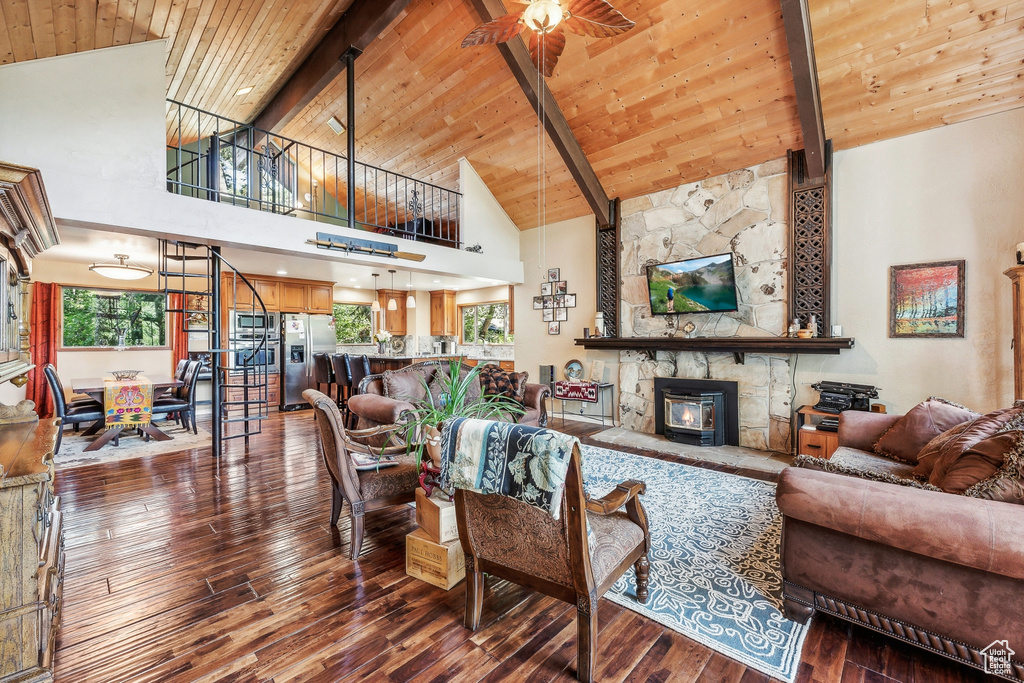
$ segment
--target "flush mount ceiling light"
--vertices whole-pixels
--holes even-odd
[[[328,119],[327,124],[332,130],[336,135],[340,135],[344,133],[346,129],[344,125],[334,116],[333,116]]]
[[[547,77],[551,77],[555,65],[565,46],[564,28],[576,34],[600,38],[612,37],[627,31],[636,23],[626,18],[605,0],[569,0],[563,5],[557,0],[520,0],[519,4],[527,5],[522,11],[510,13],[479,26],[469,33],[462,43],[462,47],[506,42],[528,28],[532,30],[528,43],[529,52],[534,66]]]
[[[247,86],[241,88],[236,91],[235,96],[243,96],[251,92],[254,88],[254,86]]]
[[[95,263],[89,266],[89,270],[108,278],[123,280],[132,280],[144,278],[152,274],[154,269],[139,265],[128,263],[129,256],[122,254],[115,254],[114,258],[118,260],[118,263]]]

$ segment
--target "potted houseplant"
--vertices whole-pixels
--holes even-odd
[[[479,375],[480,367],[473,367],[464,373],[462,360],[458,359],[449,363],[447,375],[440,366],[434,376],[442,391],[435,400],[425,379],[420,379],[425,391],[425,397],[414,402],[415,407],[403,413],[402,428],[397,431],[405,440],[408,452],[416,452],[418,468],[428,466],[422,455],[426,449],[434,471],[440,468],[440,428],[443,422],[451,418],[464,417],[483,419],[520,416],[526,411],[519,403],[504,396],[485,395],[470,398],[470,390]]]

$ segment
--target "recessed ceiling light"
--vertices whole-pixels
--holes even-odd
[[[433,283],[437,284],[441,282],[439,279],[435,279],[434,281],[433,279]]]
[[[453,287],[451,288],[455,291],[457,291],[461,288],[457,287]]]
[[[349,278],[349,281],[352,282],[357,282],[357,278]]]
[[[327,125],[333,130],[336,135],[340,135],[344,133],[346,129],[344,125],[334,116],[333,116],[327,121]]]
[[[361,286],[359,285],[357,285],[353,288],[360,289],[361,289]]]
[[[254,90],[254,86],[247,86],[241,88],[236,91],[235,96],[243,96],[249,93]]]
[[[287,275],[287,271],[285,270],[277,270],[276,273],[278,275]]]

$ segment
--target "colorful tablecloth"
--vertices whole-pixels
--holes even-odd
[[[599,384],[590,382],[575,382],[563,380],[559,380],[554,382],[554,397],[557,399],[597,403],[599,399]]]
[[[109,380],[104,380],[104,403],[105,425],[107,429],[118,427],[132,427],[151,423],[153,396],[153,384],[146,377],[140,377],[134,380],[127,381]]]

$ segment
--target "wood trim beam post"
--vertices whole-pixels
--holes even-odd
[[[346,66],[342,59],[347,49],[354,48],[361,53],[406,8],[411,0],[356,0],[329,31],[259,113],[252,120],[252,126],[276,133],[295,117],[341,73]]]
[[[354,69],[355,59],[361,52],[357,47],[350,47],[345,51],[343,58],[346,71],[347,84],[346,101],[347,179],[346,210],[347,224],[348,228],[355,228],[354,214],[356,201],[355,192],[356,177],[355,158],[355,127],[356,123],[355,106],[355,78]]]
[[[553,143],[594,213],[600,226],[607,226],[613,221],[611,202],[556,101],[543,79],[538,93],[537,70],[533,65],[526,45],[518,35],[511,40],[496,45],[534,110],[538,109],[538,102],[543,101],[545,114],[544,126]],[[472,4],[483,21],[491,21],[508,13],[501,0],[472,0]]]
[[[781,0],[782,13],[788,46],[798,110],[804,145],[807,173],[812,178],[823,178],[826,169],[824,125],[822,115],[818,80],[807,0]]]

